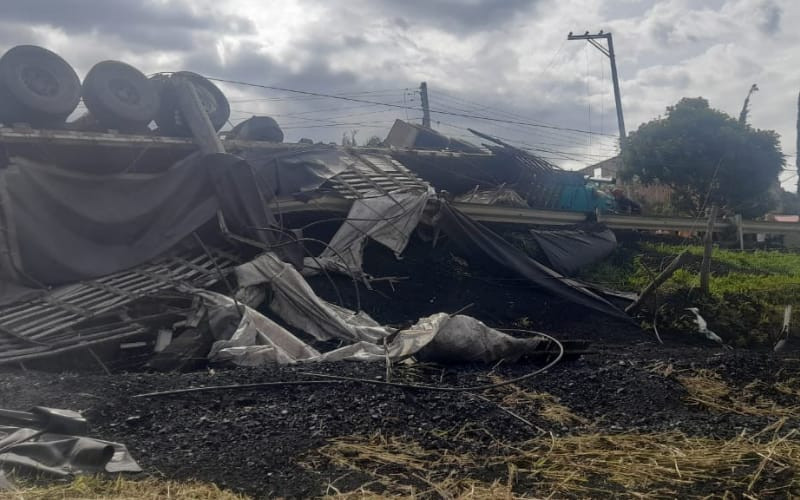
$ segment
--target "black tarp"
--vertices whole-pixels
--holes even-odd
[[[581,306],[618,318],[631,321],[630,317],[611,303],[575,281],[567,278],[546,266],[532,259],[498,235],[448,204],[442,203],[437,223],[442,230],[465,254],[487,258],[508,269],[528,279],[539,287],[561,298]]]
[[[17,473],[26,472],[38,477],[45,475],[59,477],[66,477],[77,474],[88,474],[128,472],[141,472],[141,469],[123,444],[115,443],[82,436],[64,435],[27,428],[0,426],[0,467],[6,470],[12,470]]]
[[[268,186],[260,186],[252,169],[240,158],[226,154],[201,155],[193,154],[164,171],[157,173],[88,174],[14,158],[0,177],[0,199],[5,227],[3,277],[27,284],[59,285],[103,276],[139,265],[161,255],[191,234],[221,211],[231,231],[268,244],[280,240],[280,234],[255,229],[274,226],[275,221],[266,203],[272,198]],[[284,256],[289,245],[281,245],[278,251]]]
[[[302,148],[294,147],[283,149],[270,149],[246,148],[235,151],[238,155],[252,165],[263,183],[271,187],[273,195],[281,197],[286,197],[305,192],[316,190],[330,178],[342,172],[358,161],[345,152],[332,146],[320,145],[310,145]]]
[[[613,252],[617,245],[617,241],[613,231],[607,228],[599,231],[577,230],[530,230],[530,232],[544,253],[553,269],[560,273],[567,275],[574,275],[580,268],[603,259]]]

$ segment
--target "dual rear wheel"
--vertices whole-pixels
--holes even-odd
[[[178,108],[178,100],[171,79],[178,78],[188,80],[195,88],[213,126],[218,130],[227,122],[230,114],[229,104],[223,93],[211,82],[202,76],[188,72],[178,72],[171,75],[157,75],[149,79],[135,67],[119,61],[102,61],[91,68],[82,85],[76,73],[68,63],[55,53],[38,46],[22,45],[10,49],[0,59],[0,122],[9,125],[27,123],[34,127],[55,128],[63,126],[66,119],[74,112],[82,98],[91,117],[101,128],[112,128],[127,132],[144,131],[154,119],[161,134],[176,136],[187,136],[191,134]]]

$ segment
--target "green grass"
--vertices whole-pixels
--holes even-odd
[[[796,303],[800,300],[800,254],[775,251],[740,251],[715,248],[712,255],[712,272],[710,282],[710,292],[713,297],[723,298],[729,295],[745,295],[777,305]],[[665,293],[672,293],[682,290],[691,290],[699,287],[699,261],[702,257],[703,247],[698,245],[684,246],[661,244],[643,243],[638,254],[630,252],[599,264],[586,271],[582,276],[589,281],[632,291],[638,291],[644,288],[660,270],[668,264],[671,259],[685,249],[694,257],[687,267],[677,271],[660,289]]]
[[[792,275],[800,278],[800,254],[781,251],[770,251],[766,250],[744,251],[714,248],[712,260],[745,270],[757,271],[767,273]],[[641,248],[646,251],[666,255],[676,255],[684,249],[688,249],[690,254],[697,257],[703,257],[703,247],[699,245],[694,245],[686,247],[673,245],[644,243]]]
[[[623,290],[639,292],[677,255],[686,248],[692,259],[659,288],[658,296],[646,302],[640,311],[643,326],[650,329],[656,316],[661,333],[668,332],[679,335],[695,335],[694,317],[686,311],[686,307],[698,307],[712,329],[728,343],[740,347],[771,347],[781,327],[784,308],[787,304],[800,305],[800,254],[775,251],[740,251],[715,248],[712,255],[712,271],[708,296],[699,291],[699,271],[703,250],[700,245],[685,246],[651,243],[643,243],[636,247],[621,247],[610,258],[583,272],[581,277],[587,281]]]

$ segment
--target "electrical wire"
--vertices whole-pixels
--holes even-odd
[[[305,95],[324,97],[368,104],[375,104],[393,108],[404,109],[418,110],[418,108],[405,105],[401,105],[335,95],[316,92],[304,91],[280,87],[211,77],[205,77],[209,80],[228,84],[244,86],[297,93]],[[508,123],[538,128],[567,131],[579,133],[600,135],[594,132],[575,128],[563,127],[511,120],[503,120],[485,116],[462,113],[454,113],[443,110],[433,109],[432,107],[431,112],[441,114],[488,121],[493,122]],[[608,135],[610,138],[615,136]]]
[[[534,147],[549,146],[557,149],[570,150],[573,155],[578,154],[582,156],[584,153],[578,153],[575,149],[585,147],[585,141],[580,141],[576,140],[571,137],[562,137],[554,135],[549,135],[538,130],[530,129],[524,130],[519,127],[515,127],[496,123],[492,126],[504,130],[504,133],[523,136],[528,141],[535,142],[536,146],[518,139],[511,139],[506,136],[506,140]],[[607,147],[596,147],[597,153],[608,153],[604,158],[618,154],[618,147],[615,139],[611,139],[615,142]],[[463,130],[467,130],[468,128],[453,122],[437,120],[437,124],[442,124]],[[596,154],[592,156],[603,156],[600,154]],[[597,144],[605,144],[602,141]]]
[[[608,159],[611,155],[600,155],[584,153],[559,151],[550,149],[543,148],[521,141],[497,135],[493,136],[505,141],[519,145],[521,149],[533,152],[539,157],[544,158],[551,159],[551,158],[537,154],[541,152],[560,155],[560,158],[554,158],[558,160],[568,160],[580,162],[584,162],[581,157],[588,161],[594,162],[598,159]],[[462,130],[468,130],[470,129],[446,122],[438,122],[443,125]],[[467,139],[475,140],[468,137]]]
[[[587,102],[588,120],[589,130],[592,130],[592,119],[591,96],[589,73],[589,57],[588,46],[589,44],[587,40],[585,47],[586,70],[585,81],[585,86]],[[592,148],[592,136],[590,135],[586,138],[588,138],[588,143],[587,152],[591,154]]]
[[[586,145],[583,141],[578,139],[573,133],[567,132],[549,130],[531,129],[525,133],[531,133],[545,137],[551,140],[580,145]],[[475,104],[479,108],[488,109],[488,106],[478,106],[477,103],[463,99],[452,97],[438,90],[436,94],[437,105],[458,110],[462,110],[465,108],[458,108],[447,102],[450,101],[458,103],[458,101]],[[487,112],[499,116],[512,116],[516,117],[523,116],[493,108]],[[604,134],[595,138],[598,140],[617,140],[616,136]],[[494,126],[498,126],[512,130],[519,131],[520,129],[497,124]],[[537,122],[537,120],[528,120]],[[443,97],[445,102],[442,102]]]

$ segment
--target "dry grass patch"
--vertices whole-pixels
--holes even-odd
[[[496,498],[618,496],[657,498],[694,498],[712,496],[800,496],[800,443],[796,429],[784,432],[782,420],[756,434],[725,440],[689,436],[677,432],[659,433],[593,434],[561,437],[539,438],[515,445],[494,446],[479,455],[428,448],[417,442],[382,436],[344,438],[332,441],[318,452],[340,467],[365,474],[373,479],[357,489],[348,492],[330,491],[332,496],[351,498],[372,498],[376,496],[402,498],[436,497],[457,499],[468,498],[485,499]]]
[[[797,405],[788,406],[780,404],[764,394],[772,390],[791,396],[800,397],[800,385],[797,379],[791,379],[773,384],[771,387],[760,380],[755,380],[741,389],[732,387],[717,373],[709,369],[689,370],[675,370],[672,365],[660,362],[650,366],[649,371],[668,377],[672,376],[684,386],[688,393],[686,400],[691,404],[706,407],[716,411],[734,413],[742,415],[779,418],[786,417],[795,417],[800,415],[800,398]]]
[[[685,375],[679,375],[677,378],[689,393],[688,401],[696,404],[705,406],[718,411],[737,413],[743,415],[774,417],[791,417],[800,414],[800,406],[785,407],[761,394],[759,388],[763,383],[755,381],[741,389],[733,389],[715,372],[708,370],[698,370],[693,373]]]
[[[161,480],[152,478],[140,480],[132,480],[121,478],[113,480],[90,476],[81,476],[66,484],[55,484],[44,486],[36,486],[20,487],[16,492],[0,491],[0,500],[65,500],[70,499],[93,500],[97,499],[124,500],[243,500],[250,498],[224,491],[212,484],[196,482],[182,482]]]
[[[492,392],[502,394],[501,406],[513,408],[523,406],[527,408],[532,405],[539,416],[548,421],[562,425],[589,425],[588,420],[572,412],[570,408],[562,404],[559,398],[551,394],[544,392],[529,391],[515,384],[510,384],[493,389]],[[497,376],[490,376],[492,383],[503,383],[503,379]]]
[[[794,377],[781,382],[777,382],[774,387],[777,391],[787,395],[796,397],[796,398],[800,399],[800,378]]]

